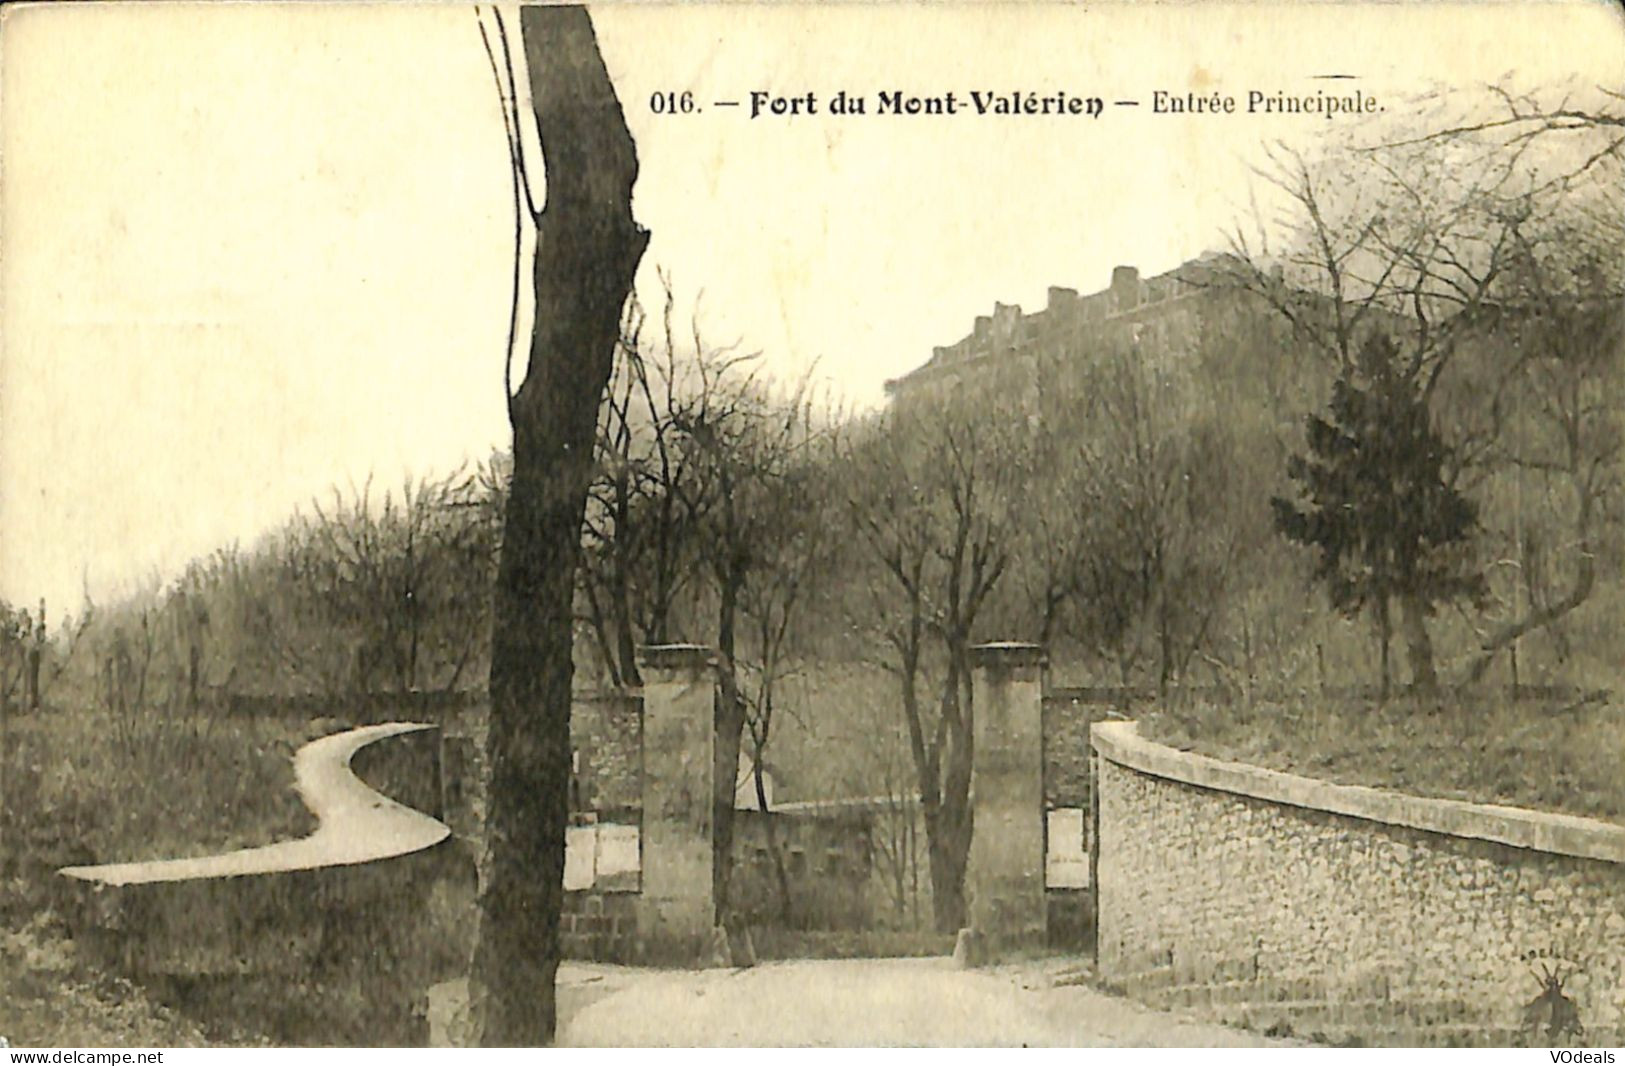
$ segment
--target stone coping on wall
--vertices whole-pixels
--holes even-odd
[[[641,666],[651,670],[684,671],[701,671],[716,665],[717,659],[714,651],[707,645],[680,643],[655,645],[640,645],[637,649],[637,658]]]
[[[387,738],[437,728],[425,723],[385,723],[325,736],[301,747],[294,755],[297,792],[320,823],[314,832],[301,839],[201,857],[63,868],[59,874],[80,880],[114,886],[255,875],[365,863],[420,851],[435,846],[450,836],[450,829],[439,821],[382,795],[357,778],[349,765],[356,751]]]
[[[1625,864],[1625,827],[1597,820],[1514,807],[1421,797],[1364,786],[1337,784],[1174,749],[1141,736],[1134,721],[1096,722],[1091,728],[1092,746],[1105,759],[1145,774],[1200,787],[1287,805],[1452,836],[1490,841],[1525,849]]]
[[[971,646],[969,650],[973,666],[988,669],[1015,669],[1047,666],[1047,653],[1043,646],[1034,643],[1016,642],[990,642]]]

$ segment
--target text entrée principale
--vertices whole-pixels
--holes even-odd
[[[1248,89],[1242,92],[1153,90],[1147,95],[1109,97],[1065,90],[951,90],[927,94],[892,89],[875,92],[801,90],[793,92],[753,90],[741,98],[704,101],[692,90],[655,92],[649,99],[650,112],[663,115],[690,115],[709,110],[735,110],[754,120],[791,119],[828,116],[928,117],[1099,118],[1110,109],[1156,116],[1207,118],[1234,116],[1318,116],[1328,119],[1368,115],[1384,110],[1377,97],[1366,90],[1297,92],[1280,89]]]

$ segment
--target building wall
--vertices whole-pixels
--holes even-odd
[[[1530,970],[1542,964],[1573,971],[1564,989],[1577,1007],[1587,1043],[1616,1044],[1625,1036],[1625,828],[1591,821],[1332,785],[1175,751],[1139,738],[1129,723],[1102,723],[1094,728],[1099,809],[1098,954],[1101,976],[1150,1004],[1197,1010],[1229,1023],[1376,1045],[1518,1043],[1526,1007],[1541,990]]]
[[[1152,278],[1142,279],[1133,267],[1116,268],[1109,288],[1081,297],[1075,290],[1051,286],[1044,309],[1026,314],[1019,305],[995,304],[992,314],[976,317],[971,333],[953,344],[936,348],[927,363],[887,385],[895,405],[940,404],[973,387],[980,392],[993,391],[1036,410],[1044,380],[1109,348],[1133,346],[1150,366],[1160,368],[1185,364],[1202,343],[1205,322],[1246,299],[1236,290],[1210,287],[1224,264],[1221,258],[1203,258]]]

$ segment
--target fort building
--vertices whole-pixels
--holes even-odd
[[[1136,348],[1148,362],[1171,367],[1200,348],[1204,335],[1225,314],[1241,313],[1257,322],[1265,310],[1235,282],[1239,261],[1227,253],[1208,252],[1167,272],[1146,279],[1135,266],[1116,266],[1108,288],[1082,296],[1073,288],[1050,286],[1045,308],[1028,314],[1018,305],[995,303],[992,313],[976,317],[971,332],[953,344],[934,348],[929,361],[885,385],[894,408],[951,400],[973,384],[980,391],[992,386],[1005,396],[1019,398],[1034,410],[1041,385],[1070,364],[1090,359],[1115,346]]]

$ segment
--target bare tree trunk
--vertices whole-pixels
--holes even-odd
[[[649,236],[632,219],[630,198],[637,171],[636,153],[585,8],[527,7],[521,10],[521,30],[535,116],[544,146],[548,203],[537,219],[538,236],[533,275],[535,312],[527,375],[509,405],[514,434],[512,486],[508,497],[494,606],[488,742],[487,883],[482,890],[480,935],[472,976],[483,1045],[533,1046],[552,1042],[556,1023],[554,995],[570,768],[569,714],[572,678],[572,600],[598,408],[609,377],[622,309]]]
[[[1433,649],[1426,623],[1426,608],[1419,596],[1407,595],[1401,598],[1402,618],[1413,687],[1418,693],[1431,694],[1438,692],[1438,681],[1434,663]]]
[[[628,538],[618,533],[612,545],[614,579],[610,594],[613,624],[616,631],[614,651],[605,645],[606,658],[619,658],[615,670],[621,684],[634,688],[641,687],[642,681],[637,665],[637,638],[634,627],[630,602],[631,586]],[[630,505],[624,485],[617,485],[617,515],[618,529],[626,528]],[[655,639],[653,634],[644,634],[649,644],[664,643],[663,639]]]
[[[739,685],[735,658],[738,588],[732,578],[724,578],[720,592],[718,643],[719,659],[719,683],[714,702],[713,839],[713,882],[714,918],[718,925],[726,925],[729,914],[734,832],[734,805],[745,720],[744,704]]]
[[[1481,653],[1473,662],[1468,671],[1468,682],[1473,683],[1480,681],[1501,650],[1512,648],[1515,662],[1516,642],[1525,635],[1545,629],[1575,610],[1589,598],[1595,586],[1595,555],[1589,537],[1590,506],[1588,497],[1583,495],[1581,505],[1580,542],[1575,580],[1568,593],[1557,601],[1538,607],[1533,606],[1525,615],[1503,626],[1481,644]]]
[[[618,642],[612,643],[593,582],[590,578],[582,581],[582,593],[587,603],[588,622],[602,659],[602,667],[607,673],[611,688],[622,689],[626,683],[619,667]]]
[[[941,805],[934,813],[928,813],[926,823],[928,861],[932,893],[934,928],[939,932],[953,932],[965,926],[968,914],[965,893],[965,878],[969,852],[968,811],[965,802]]]
[[[1391,627],[1389,603],[1386,594],[1380,594],[1378,600],[1376,614],[1376,620],[1379,643],[1380,667],[1381,676],[1380,683],[1380,702],[1386,704],[1390,698],[1391,688],[1390,648],[1391,642]]]
[[[917,929],[920,923],[919,898],[918,826],[916,822],[917,814],[911,809],[908,813],[909,820],[906,824],[905,837],[907,849],[911,927]]]
[[[1166,702],[1172,677],[1172,642],[1166,585],[1165,581],[1159,591],[1159,601],[1157,611],[1159,668],[1158,673],[1158,695],[1160,700]]]
[[[756,756],[757,762],[754,772],[756,793],[759,809],[764,815],[769,854],[772,862],[779,899],[780,922],[787,927],[793,927],[794,910],[792,889],[782,851],[779,844],[777,828],[777,816],[770,811],[766,796],[760,749],[758,747]]]
[[[625,593],[618,594],[616,604],[617,616],[616,627],[618,631],[616,653],[619,657],[620,663],[617,672],[625,686],[633,688],[641,687],[642,679],[637,667],[636,640],[630,611],[625,602]],[[649,642],[656,643],[655,639],[651,637]]]
[[[39,643],[34,643],[28,649],[26,655],[26,682],[25,687],[26,705],[31,712],[39,712],[41,699],[40,690],[41,649]]]

